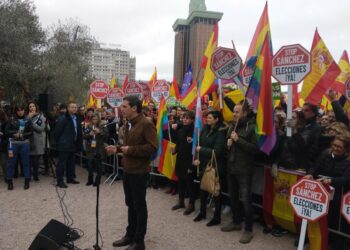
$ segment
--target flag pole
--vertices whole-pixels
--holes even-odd
[[[170,143],[170,147],[172,143],[171,133],[170,132],[170,128],[169,119],[168,122],[168,134]],[[171,156],[171,160],[172,168],[174,167],[173,156],[172,151],[170,155]]]
[[[199,143],[200,137],[200,132],[198,129],[197,134],[198,132],[197,137],[198,135],[197,139],[198,137],[197,143],[198,148],[200,145],[200,141]],[[199,177],[199,163],[197,166],[197,177]],[[199,150],[197,153],[197,158],[199,161]]]

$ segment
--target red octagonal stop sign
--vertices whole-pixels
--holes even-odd
[[[341,212],[342,214],[349,224],[350,224],[350,192],[347,192],[347,193],[343,195],[341,207]]]
[[[241,68],[242,62],[242,61],[236,50],[227,48],[220,47],[215,50],[215,51],[212,56],[211,61],[211,68],[215,74],[217,78],[222,79],[230,80],[232,79],[239,74]]]
[[[272,76],[282,84],[297,84],[301,82],[311,71],[311,56],[309,52],[302,46],[298,44],[293,45],[283,46],[278,51],[273,58],[272,65]]]
[[[106,98],[107,95],[109,91],[109,87],[104,81],[100,80],[94,80],[90,85],[90,93],[97,99],[102,99]]]
[[[315,221],[328,213],[328,208],[330,199],[329,194],[326,190],[321,183],[313,180],[302,179],[291,187],[289,201],[294,210],[298,217],[311,221]]]

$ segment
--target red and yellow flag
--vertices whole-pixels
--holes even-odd
[[[333,84],[332,88],[336,91],[344,95],[346,94],[345,92],[346,88],[345,83],[350,77],[350,67],[348,55],[346,50],[344,50],[342,55],[339,61],[338,66],[340,67],[341,71],[341,72],[338,76]]]
[[[171,97],[175,97],[178,101],[180,98],[179,87],[178,87],[175,77],[174,77],[170,87],[170,91],[169,96]]]
[[[296,216],[289,202],[289,198],[290,188],[303,177],[303,174],[299,172],[290,170],[281,170],[280,168],[277,175],[274,179],[271,175],[271,167],[265,167],[263,210],[265,223],[270,226],[274,225],[278,225],[291,232],[300,232],[301,223],[301,219]],[[318,222],[308,222],[308,235],[310,246],[310,250],[324,250],[328,249],[328,229],[327,216],[323,216]]]
[[[200,87],[200,95],[201,97],[208,93],[215,83],[214,84],[215,76],[215,75],[210,66],[211,60],[211,58],[214,52],[217,47],[218,41],[218,23],[214,24],[214,28],[210,38],[206,49],[204,54],[202,58],[201,69],[204,70],[203,76]]]
[[[124,93],[125,95],[125,91],[128,83],[128,75],[126,75],[125,78],[122,88],[122,90]]]
[[[157,71],[156,66],[154,70],[154,71],[148,83],[148,85],[150,89],[151,91],[153,86],[157,80]]]
[[[334,82],[341,71],[331,55],[325,44],[316,29],[311,50],[312,62],[312,70],[310,74],[305,78],[302,88],[301,93],[301,98],[305,100],[305,102],[309,102],[315,105],[319,104],[322,97],[331,86],[332,83]]]
[[[189,109],[192,109],[196,103],[197,93],[197,81],[195,80],[191,85],[190,87],[185,94],[180,100],[182,104],[183,105]]]
[[[117,84],[116,79],[114,74],[112,74],[112,77],[110,81],[110,89],[115,88],[117,88]]]

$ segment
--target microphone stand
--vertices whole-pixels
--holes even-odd
[[[98,153],[95,157],[95,163],[97,174],[95,181],[96,183],[96,242],[94,246],[93,247],[94,250],[101,250],[101,248],[99,245],[99,199],[100,187],[101,173],[100,166],[100,158],[101,158],[99,154]]]

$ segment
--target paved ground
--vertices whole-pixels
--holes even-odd
[[[193,249],[228,249],[252,249],[267,250],[280,249],[287,250],[295,249],[293,245],[294,237],[289,235],[279,238],[263,234],[261,226],[255,223],[255,237],[249,245],[243,245],[238,242],[240,236],[240,232],[222,233],[219,226],[209,228],[205,226],[208,220],[197,223],[192,222],[195,214],[184,216],[181,211],[171,211],[170,207],[176,203],[177,197],[165,194],[163,189],[148,189],[147,197],[149,212],[148,230],[145,241],[147,249],[162,250]],[[31,183],[30,190],[23,190],[23,179],[19,178],[14,181],[14,191],[7,191],[6,183],[0,182],[0,250],[23,250],[27,249],[39,231],[53,218],[63,222],[63,217],[52,178],[41,176],[40,183]],[[82,249],[92,248],[95,241],[95,211],[96,195],[94,187],[85,187],[86,177],[86,171],[78,167],[78,178],[82,183],[78,185],[69,185],[64,200],[69,212],[74,220],[74,227],[84,231],[84,236],[76,242],[76,246]],[[113,241],[123,236],[127,220],[127,212],[124,202],[124,197],[121,183],[120,181],[112,185],[102,185],[100,201],[100,229],[103,239],[103,249],[116,249],[111,246]],[[229,217],[225,216],[222,224],[228,223]]]

